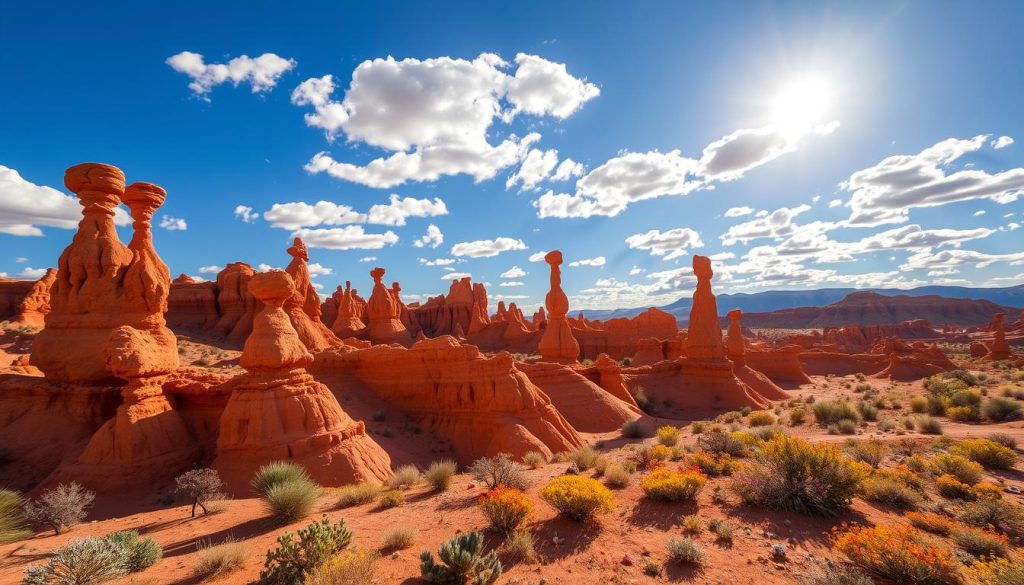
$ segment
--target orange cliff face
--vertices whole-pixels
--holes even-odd
[[[234,389],[221,415],[216,458],[212,466],[220,471],[228,488],[240,492],[246,489],[254,470],[266,463],[279,460],[291,460],[303,466],[315,480],[326,485],[339,485],[359,481],[386,480],[390,475],[390,459],[385,451],[365,433],[364,423],[351,420],[327,387],[313,379],[305,369],[314,359],[300,339],[283,307],[295,292],[294,282],[287,272],[273,271],[254,275],[249,284],[252,294],[265,305],[254,320],[252,333],[246,341],[240,363],[249,373]]]
[[[44,327],[45,317],[50,311],[51,289],[57,277],[57,270],[50,267],[40,279],[32,284],[24,297],[18,304],[17,313],[13,320],[14,324],[35,327]]]
[[[551,272],[550,279],[550,289],[545,298],[545,306],[547,310],[547,323],[542,336],[538,344],[538,349],[544,361],[559,363],[575,363],[579,354],[579,345],[566,318],[569,307],[568,299],[561,287],[561,277],[560,266],[563,261],[561,252],[556,250],[547,253],[544,260],[549,264]]]

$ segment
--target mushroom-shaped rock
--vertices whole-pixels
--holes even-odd
[[[338,485],[359,481],[378,481],[390,477],[390,459],[385,451],[367,435],[363,421],[355,421],[345,412],[329,389],[309,376],[304,366],[312,362],[312,357],[300,340],[282,306],[292,295],[295,286],[288,273],[272,271],[255,275],[248,283],[253,294],[265,307],[254,320],[252,333],[246,343],[239,363],[250,372],[234,389],[221,416],[214,467],[220,471],[229,489],[242,491],[259,465],[278,460],[292,460],[304,467],[315,480],[326,485]]]
[[[382,284],[382,279],[385,274],[385,268],[376,267],[369,273],[374,280],[374,288],[367,303],[368,323],[366,337],[375,344],[398,343],[408,347],[412,342],[412,338],[408,330],[402,323],[400,319],[401,311],[398,300],[394,298],[392,291]]]
[[[320,320],[320,301],[315,289],[312,285],[308,268],[308,251],[301,238],[295,237],[292,245],[287,251],[292,258],[285,271],[292,277],[294,289],[291,295],[285,302],[284,308],[303,344],[311,351],[315,352],[344,345]]]
[[[545,304],[548,314],[547,325],[538,344],[538,349],[544,361],[562,363],[575,363],[579,354],[579,346],[566,319],[566,314],[569,309],[568,299],[561,287],[561,277],[560,266],[563,262],[562,253],[556,250],[546,253],[545,260],[550,266],[550,289],[545,298]]]

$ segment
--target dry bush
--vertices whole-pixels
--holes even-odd
[[[414,465],[403,465],[394,471],[393,477],[389,480],[388,487],[393,490],[398,489],[406,490],[411,488],[418,484],[421,478],[421,471]]]
[[[588,445],[585,445],[573,450],[568,453],[568,460],[580,471],[584,471],[595,466],[600,457],[600,453]]]
[[[457,465],[455,461],[448,459],[431,463],[423,475],[424,479],[428,482],[435,491],[447,491],[452,479],[455,474],[457,469]]]
[[[69,484],[60,484],[55,488],[44,491],[38,498],[25,504],[24,511],[26,519],[32,524],[38,527],[47,527],[54,530],[55,534],[60,534],[64,529],[73,527],[84,519],[95,498],[95,494],[87,490],[77,483],[73,482]]]
[[[406,525],[399,525],[391,528],[385,533],[383,543],[385,548],[395,550],[404,550],[412,546],[418,538],[418,531],[414,527]]]
[[[184,494],[189,500],[191,504],[191,516],[195,517],[197,506],[201,508],[204,514],[210,514],[207,504],[215,500],[224,499],[223,484],[217,472],[213,469],[205,468],[187,471],[176,478],[176,492]]]
[[[194,578],[202,580],[231,573],[242,568],[250,556],[250,551],[244,543],[229,539],[219,544],[214,545],[203,542],[197,543],[197,563],[192,572]]]
[[[543,453],[536,451],[532,451],[523,456],[523,462],[534,470],[546,464],[547,460]]]
[[[350,551],[346,550],[335,556],[310,572],[303,582],[306,585],[383,585],[383,581],[378,573],[377,566],[380,557],[376,552],[355,550]]]
[[[26,528],[27,522],[24,516],[23,508],[25,503],[23,498],[16,492],[8,490],[0,490],[0,544],[5,544],[32,537],[32,532]]]
[[[482,458],[475,461],[470,467],[468,471],[476,480],[484,482],[490,490],[502,485],[525,491],[529,486],[529,481],[523,467],[511,459],[509,453],[500,453],[496,456],[491,458]]]
[[[608,466],[603,474],[605,482],[610,488],[617,489],[622,489],[629,485],[630,481],[630,474],[621,464],[613,463]]]
[[[372,502],[376,500],[380,495],[383,489],[380,485],[374,482],[362,482],[360,483],[343,486],[334,490],[338,498],[336,505],[341,508],[345,508]]]
[[[668,556],[674,562],[682,564],[700,566],[704,564],[706,556],[699,544],[689,539],[671,538],[667,544]]]
[[[507,535],[504,544],[504,549],[511,559],[516,562],[533,563],[537,562],[539,558],[535,545],[535,540],[533,534],[525,529],[519,529],[511,532]]]

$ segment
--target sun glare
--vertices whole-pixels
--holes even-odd
[[[805,77],[789,80],[780,87],[772,102],[772,123],[786,134],[801,135],[810,131],[817,125],[828,121],[824,118],[829,115],[832,97],[831,86],[824,80],[817,77]]]

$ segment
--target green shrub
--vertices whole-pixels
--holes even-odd
[[[1011,469],[1016,461],[1016,454],[1014,450],[989,439],[978,438],[976,439],[964,439],[950,449],[951,453],[965,457],[990,469]]]
[[[622,424],[621,429],[621,434],[626,438],[641,438],[645,437],[647,432],[645,426],[638,420],[627,421]]]
[[[457,469],[457,465],[455,461],[448,459],[434,462],[427,468],[423,475],[426,480],[432,487],[436,491],[442,492],[448,490],[452,479]]]
[[[73,482],[69,484],[60,484],[55,488],[44,491],[36,500],[25,503],[24,510],[26,519],[32,524],[38,527],[47,527],[51,529],[57,534],[79,523],[86,517],[88,508],[92,506],[95,496],[93,492],[87,490],[77,483]]]
[[[716,518],[712,518],[708,523],[709,530],[714,534],[717,540],[731,542],[733,539],[733,530],[732,526],[723,520]]]
[[[807,413],[806,409],[802,407],[792,409],[789,413],[789,418],[791,426],[797,426],[801,424],[805,421]]]
[[[827,427],[829,434],[834,434],[851,435],[856,434],[857,424],[854,420],[846,419],[842,419],[836,423],[832,424]]]
[[[865,498],[869,501],[880,503],[896,508],[910,510],[917,508],[922,498],[917,492],[898,480],[888,477],[870,478],[866,483]]]
[[[306,575],[311,571],[322,565],[349,545],[352,539],[352,533],[342,519],[333,525],[325,515],[320,521],[311,523],[306,528],[297,530],[297,540],[290,531],[277,538],[278,547],[266,553],[266,557],[259,581],[260,585],[290,585],[301,583]]]
[[[57,550],[44,565],[33,566],[26,569],[26,576],[23,581],[23,585],[96,585],[116,579],[129,573],[129,559],[124,548],[119,542],[105,538],[86,538],[73,541]]]
[[[864,421],[876,421],[878,416],[878,408],[869,402],[863,401],[857,404],[858,411]]]
[[[827,444],[813,444],[795,437],[783,436],[763,444],[755,463],[739,472],[733,487],[745,502],[775,509],[809,514],[834,515],[848,507],[853,497],[861,493],[870,467],[842,455],[837,447]]]
[[[391,489],[409,489],[418,484],[421,478],[421,471],[414,465],[404,465],[395,470],[387,486]]]
[[[669,558],[673,561],[682,564],[700,566],[704,564],[706,556],[700,545],[690,539],[678,538],[671,538],[668,542],[667,546]]]
[[[321,493],[321,487],[303,475],[270,484],[270,488],[262,498],[267,511],[273,516],[284,522],[290,522],[307,516],[314,508]]]
[[[993,398],[986,401],[982,407],[982,414],[987,418],[993,421],[1000,422],[1020,419],[1024,413],[1024,408],[1015,400],[1007,398]]]
[[[24,516],[23,509],[25,503],[22,497],[16,492],[8,490],[0,490],[0,545],[32,537],[32,532],[26,528],[27,522]]]
[[[960,515],[960,520],[966,524],[981,528],[992,528],[1015,539],[1024,538],[1024,508],[999,499],[980,499],[976,501],[966,504]]]
[[[858,412],[848,403],[836,400],[816,402],[812,407],[816,420],[819,425],[826,427],[833,424],[837,424],[843,420],[848,420],[852,421],[856,424],[859,420]]]
[[[744,457],[747,453],[747,445],[733,434],[720,429],[713,429],[708,432],[701,434],[697,440],[697,445],[701,450],[716,454],[727,454],[733,457]]]
[[[1012,450],[1017,448],[1017,441],[1015,437],[1005,433],[992,433],[986,438]]]
[[[939,435],[943,434],[943,429],[941,421],[939,419],[928,416],[919,416],[913,421],[918,432],[925,434]]]
[[[844,453],[856,460],[869,464],[874,468],[878,467],[888,453],[888,447],[881,441],[876,440],[864,441],[853,439],[848,439],[846,444],[843,449]]]
[[[104,538],[113,542],[123,549],[127,568],[129,572],[136,572],[144,570],[159,561],[162,556],[162,549],[151,537],[140,540],[137,532],[132,530],[111,533]]]
[[[343,486],[334,491],[338,497],[336,505],[341,508],[345,508],[372,502],[376,500],[380,495],[383,489],[380,485],[374,482],[362,482],[360,483]]]
[[[482,532],[469,532],[457,536],[443,543],[438,550],[439,563],[435,562],[432,554],[428,551],[422,551],[420,568],[422,578],[428,582],[443,585],[451,585],[472,583],[476,585],[488,585],[494,583],[502,573],[502,565],[494,550],[483,555],[484,539]]]
[[[311,482],[307,473],[300,465],[285,461],[276,461],[261,466],[257,471],[251,483],[253,489],[259,497],[265,498],[272,488],[276,485],[292,481],[302,480]]]
[[[475,461],[468,469],[469,473],[478,481],[484,482],[490,490],[502,485],[525,491],[530,483],[523,467],[511,459],[509,453],[500,453],[496,456],[491,458],[482,458]]]
[[[999,534],[975,528],[961,528],[953,531],[951,536],[953,541],[959,548],[972,555],[979,558],[990,557],[1007,557],[1009,546],[1006,537]]]

